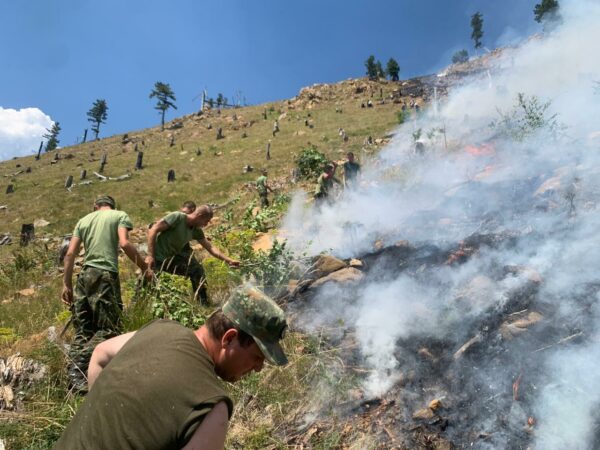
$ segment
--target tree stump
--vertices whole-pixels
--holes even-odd
[[[224,138],[223,131],[222,133],[222,129],[220,126],[217,130],[217,132],[216,139],[219,140]]]
[[[171,169],[168,171],[167,182],[174,182],[175,180],[175,171],[172,169]]]
[[[21,232],[20,237],[20,245],[23,246],[27,246],[35,237],[34,226],[35,225],[31,223],[29,224],[22,224]]]
[[[65,189],[70,189],[73,185],[73,177],[72,175],[68,175],[65,181],[65,186],[64,184]]]
[[[202,154],[202,150],[199,148],[197,148],[196,151],[196,156],[201,156]]]
[[[270,140],[267,144],[266,149],[266,160],[270,160],[271,158],[270,150],[271,148],[271,143]]]
[[[84,169],[82,169],[80,175],[80,180],[84,180],[85,179],[87,175],[87,171]]]
[[[10,194],[14,193],[14,186],[13,184],[9,184],[6,189],[6,194]]]
[[[141,151],[137,153],[137,158],[135,168],[135,170],[142,170],[143,168],[143,160],[144,152]]]
[[[175,145],[175,136],[171,136],[170,142],[169,146],[172,147]]]
[[[41,152],[43,147],[43,141],[41,141],[40,144],[37,154],[35,158],[35,160],[39,160],[41,156]]]

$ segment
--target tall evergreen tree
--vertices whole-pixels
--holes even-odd
[[[375,61],[375,57],[371,54],[365,62],[366,74],[370,80],[375,80],[378,78],[377,67]]]
[[[384,69],[383,69],[381,61],[378,60],[376,64],[377,79],[381,78],[385,78],[386,75]]]
[[[452,63],[454,64],[467,62],[469,60],[468,51],[465,49],[458,51],[453,55],[452,59]]]
[[[155,109],[159,111],[161,115],[161,130],[164,130],[165,113],[169,108],[178,109],[174,103],[176,100],[175,95],[168,83],[164,83],[157,81],[154,87],[149,96],[149,98],[157,98],[157,103]]]
[[[557,0],[543,0],[534,6],[534,18],[536,22],[540,23],[548,21],[548,22],[552,22],[558,19],[558,14],[559,4]]]
[[[106,101],[103,99],[97,99],[93,104],[92,108],[87,112],[88,120],[92,125],[91,128],[95,135],[95,139],[97,140],[100,129],[100,125],[106,122],[107,116],[108,107]]]
[[[216,100],[217,107],[220,108],[220,106],[225,104],[224,97],[222,93],[218,93]]]
[[[48,152],[54,150],[58,147],[59,139],[58,141],[58,136],[61,130],[59,122],[54,122],[51,128],[46,129],[47,133],[43,135],[43,138],[47,139],[45,151]]]
[[[483,37],[483,18],[480,12],[476,12],[471,18],[471,22],[472,32],[471,37],[474,42],[474,48],[477,49],[482,46],[481,38]]]
[[[393,82],[394,81],[398,81],[399,79],[400,67],[396,60],[394,58],[390,58],[387,63],[387,73]]]

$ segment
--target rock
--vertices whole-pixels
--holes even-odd
[[[329,282],[342,283],[342,284],[360,281],[364,276],[363,272],[355,268],[351,267],[347,267],[331,273],[328,275],[320,278],[311,285],[309,289],[315,289]]]
[[[349,261],[349,266],[351,267],[358,268],[362,268],[363,266],[363,262],[357,259],[354,259],[354,258]]]
[[[435,411],[440,408],[442,407],[442,403],[440,399],[435,399],[431,401],[428,406],[431,410]]]
[[[435,415],[433,411],[428,407],[420,409],[419,410],[413,413],[412,418],[416,420],[425,420],[432,419]]]
[[[502,323],[500,327],[500,333],[505,340],[510,340],[524,332],[533,325],[541,321],[543,317],[540,313],[533,311],[529,312],[525,311],[510,316],[509,319]]]
[[[313,272],[316,278],[320,278],[331,273],[341,269],[347,267],[347,264],[343,261],[339,259],[329,255],[320,255],[311,268],[311,272]]]
[[[10,410],[14,409],[14,392],[10,386],[0,386],[0,411],[5,410]]]
[[[37,228],[45,227],[49,225],[51,223],[47,221],[46,220],[42,218],[40,219],[36,219],[34,222],[34,227]]]
[[[22,296],[27,297],[31,296],[35,294],[35,290],[32,288],[27,288],[17,292],[18,294]]]
[[[433,443],[433,450],[452,450],[454,449],[454,445],[450,442],[440,438]]]

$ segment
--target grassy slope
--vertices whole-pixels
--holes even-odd
[[[40,162],[28,157],[0,163],[0,176],[17,172],[16,164],[32,168],[31,172],[1,179],[15,184],[15,194],[5,195],[2,187],[0,204],[9,206],[7,210],[0,211],[1,224],[0,233],[10,232],[15,240],[12,246],[0,246],[0,261],[4,265],[0,275],[0,356],[5,357],[17,350],[55,366],[51,380],[26,398],[26,411],[20,415],[0,412],[0,436],[8,436],[8,448],[45,448],[55,439],[72,414],[79,400],[69,395],[65,398],[64,374],[59,350],[45,341],[45,329],[65,322],[65,315],[58,299],[62,276],[52,262],[58,236],[71,232],[76,221],[90,210],[93,199],[98,193],[108,193],[116,198],[120,208],[128,212],[136,225],[141,226],[178,207],[183,200],[192,199],[198,202],[222,203],[241,194],[240,209],[256,196],[243,185],[256,179],[258,173],[242,174],[242,167],[247,164],[257,168],[268,167],[271,180],[277,180],[285,190],[292,189],[286,181],[294,164],[294,154],[310,142],[333,159],[341,159],[348,149],[359,153],[366,136],[381,137],[393,128],[399,106],[388,101],[385,105],[377,104],[381,87],[384,97],[399,86],[395,83],[373,83],[361,80],[368,90],[357,95],[350,81],[327,87],[328,95],[311,109],[289,109],[287,101],[223,111],[219,116],[213,110],[202,117],[188,116],[183,118],[184,128],[160,132],[160,127],[128,133],[144,153],[144,171],[133,172],[136,156],[132,144],[122,145],[120,135],[59,150],[62,156],[73,154],[73,159],[61,159],[57,164],[51,165],[52,154],[43,154]],[[254,399],[238,416],[228,445],[238,448],[284,447],[285,432],[276,439],[271,431],[279,428],[286,419],[286,412],[301,407],[311,389],[310,381],[323,366],[318,346],[300,335],[287,340],[293,363],[285,370],[270,368],[233,388],[235,397],[242,401],[249,396]],[[52,223],[36,233],[52,237],[48,245],[42,242],[21,250],[16,243],[20,225],[41,218]],[[106,151],[109,159],[103,174],[115,177],[131,171],[132,180],[101,183],[91,173],[98,168],[100,155]],[[64,189],[65,177],[70,174],[78,181],[81,168],[87,169],[92,185],[75,187],[70,193]],[[122,264],[123,290],[127,289],[133,277],[131,264]],[[280,132],[274,139],[271,135],[273,122],[284,111],[288,116],[280,121]],[[36,294],[26,297],[19,295],[17,291],[33,285]],[[175,169],[177,182],[166,184],[166,171]],[[370,98],[372,90],[375,108],[360,108],[360,103]],[[340,126],[349,134],[349,142],[343,143],[337,133]],[[265,146],[268,139],[272,140],[270,161],[265,161]],[[217,141],[215,137],[218,126],[223,128],[225,138]],[[309,113],[314,128],[310,129],[303,124]],[[266,107],[269,111],[267,121],[261,115]],[[176,139],[174,147],[169,146],[172,133]],[[252,121],[253,126],[243,127],[239,123]],[[202,156],[196,156],[196,148],[202,149]],[[156,204],[153,208],[147,206],[150,199]],[[341,107],[344,113],[335,112],[336,107]],[[273,396],[274,385],[280,393]],[[324,436],[323,441],[336,437]],[[241,137],[244,130],[249,137]],[[237,115],[237,124],[231,117]],[[3,339],[2,330],[8,337]]]

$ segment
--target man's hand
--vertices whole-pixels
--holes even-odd
[[[63,289],[62,291],[61,298],[62,302],[68,306],[70,306],[73,302],[73,291],[71,286],[63,285]]]
[[[240,262],[235,260],[229,259],[225,261],[230,267],[235,268],[239,268],[240,266]]]
[[[147,272],[148,271],[150,271],[153,269],[155,262],[155,260],[153,256],[149,255],[145,257],[145,263],[147,264],[148,268]]]
[[[149,265],[146,271],[143,272],[143,276],[146,281],[151,282],[155,279],[155,274],[150,265]]]

